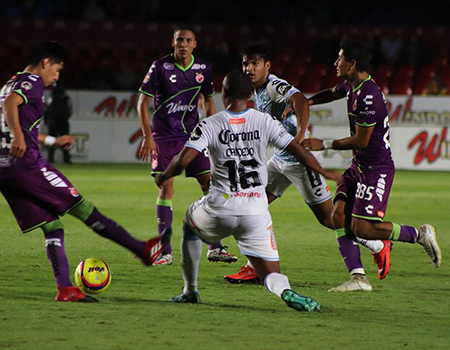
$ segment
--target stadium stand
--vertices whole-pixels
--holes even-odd
[[[212,63],[216,75],[215,82],[216,88],[220,90],[221,78],[231,69],[240,69],[240,49],[249,42],[263,38],[273,45],[274,56],[272,73],[286,79],[306,93],[333,86],[337,82],[332,65],[337,55],[339,40],[344,37],[354,37],[371,42],[375,54],[371,71],[374,78],[387,94],[420,94],[434,76],[439,75],[450,92],[450,66],[448,59],[450,52],[450,41],[446,40],[450,29],[442,26],[425,26],[403,27],[401,31],[404,42],[409,44],[412,34],[420,40],[423,54],[419,62],[410,63],[405,52],[397,62],[385,62],[382,57],[376,55],[380,39],[394,29],[389,27],[355,27],[337,26],[323,30],[312,26],[308,28],[290,25],[248,25],[231,23],[195,25],[200,43],[197,53]],[[69,49],[70,62],[62,79],[65,86],[71,89],[99,89],[126,90],[138,87],[152,60],[172,52],[169,38],[176,25],[168,22],[134,22],[123,20],[89,21],[84,19],[60,19],[56,20],[7,18],[0,18],[0,32],[11,34],[5,36],[0,47],[0,63],[3,68],[0,72],[0,77],[4,82],[12,73],[23,68],[26,56],[31,51],[31,42],[45,38],[58,41]],[[95,81],[100,73],[103,80],[99,83]],[[229,52],[221,52],[221,47],[226,48]],[[229,64],[224,64],[223,55]],[[410,49],[412,44],[403,47]]]

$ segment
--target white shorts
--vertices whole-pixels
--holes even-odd
[[[206,197],[203,197],[192,204],[187,211],[185,221],[189,226],[205,243],[212,244],[216,243],[226,237],[230,236],[234,236],[241,253],[250,256],[263,259],[269,261],[278,261],[279,257],[272,225],[272,220],[268,209],[264,214],[258,215],[252,215],[234,216],[222,214],[218,215],[205,208]]]
[[[268,178],[268,183],[266,191],[278,197],[281,197],[288,187],[293,184],[303,197],[307,205],[316,205],[326,201],[331,198],[331,193],[327,184],[323,176],[311,170],[302,164],[297,164],[283,163],[273,157],[267,162]],[[322,156],[321,152],[311,152],[322,166]]]

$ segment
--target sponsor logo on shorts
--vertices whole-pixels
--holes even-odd
[[[54,172],[50,171],[48,171],[46,167],[44,167],[40,169],[46,179],[53,187],[68,187],[68,186],[59,176],[59,175]]]
[[[232,124],[242,124],[246,123],[246,119],[244,118],[233,118],[229,120],[229,123]]]
[[[70,194],[74,197],[78,197],[79,195],[78,191],[73,187],[70,187],[69,190]]]
[[[385,215],[385,213],[381,211],[377,211],[377,213],[378,217],[383,218]]]
[[[15,158],[11,156],[7,155],[5,156],[0,156],[0,168],[4,168],[9,167],[15,163]]]
[[[277,246],[276,242],[275,235],[273,228],[273,225],[270,225],[267,229],[270,233],[270,238],[271,248],[275,251],[277,251]]]
[[[261,194],[257,192],[236,192],[234,195],[234,197],[237,197],[252,198],[254,197],[261,198]]]

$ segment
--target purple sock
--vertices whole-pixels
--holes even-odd
[[[218,243],[210,245],[209,248],[211,250],[222,247],[221,242],[220,240]]]
[[[70,279],[70,270],[64,244],[64,231],[60,228],[45,235],[45,244],[46,248],[47,256],[52,266],[53,271],[57,285],[64,287],[72,286]]]
[[[172,224],[173,216],[172,207],[170,206],[157,205],[156,207],[156,211],[158,224],[158,233],[161,235],[165,228],[170,228]],[[164,247],[163,248],[162,254],[171,254],[172,252],[172,248],[170,242],[168,242],[168,244]]]
[[[404,225],[400,225],[400,232],[398,237],[398,241],[406,242],[411,243],[415,243],[417,240],[417,232],[416,228],[409,226]]]
[[[146,242],[138,240],[131,236],[129,232],[119,225],[114,221],[108,218],[102,214],[95,208],[91,214],[85,222],[91,229],[101,236],[109,239],[128,249],[137,255],[141,256],[143,254]]]
[[[339,246],[339,250],[346,266],[348,271],[350,272],[356,269],[364,269],[360,258],[360,253],[359,246],[352,241],[351,239],[346,236],[342,236],[337,238]]]

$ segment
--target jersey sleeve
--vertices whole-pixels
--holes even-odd
[[[346,94],[347,93],[347,89],[345,81],[342,81],[340,82],[332,88],[333,92]]]
[[[300,91],[296,88],[291,85],[286,81],[282,79],[276,78],[268,82],[267,87],[267,91],[272,101],[278,103],[283,103],[287,104],[291,96]]]
[[[21,80],[17,81],[15,85],[12,89],[12,93],[13,92],[19,95],[23,98],[25,104],[36,101],[42,99],[44,86],[42,80],[39,76],[35,75],[29,75]]]
[[[212,140],[212,133],[210,120],[209,118],[200,122],[191,133],[190,139],[186,142],[186,146],[192,148],[196,149],[197,151],[201,152],[205,149],[211,144]]]
[[[140,92],[145,94],[146,95],[153,97],[155,96],[158,90],[158,66],[155,60],[151,66],[143,81],[139,90]]]
[[[380,109],[380,104],[384,103],[381,94],[378,94],[369,92],[366,94],[361,94],[358,98],[358,109],[356,117],[356,125],[364,127],[370,127],[376,125],[377,121],[378,113],[379,107]]]
[[[290,135],[280,122],[272,118],[270,115],[266,114],[266,126],[268,133],[268,137],[269,143],[274,144],[278,149],[284,150],[294,138],[292,135]]]

